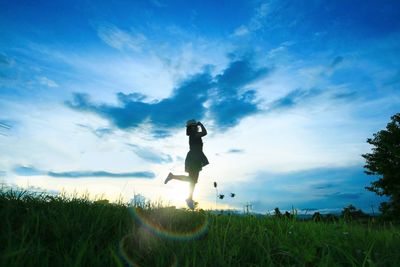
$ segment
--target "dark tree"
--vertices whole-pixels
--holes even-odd
[[[287,210],[284,215],[285,217],[290,219],[294,217],[292,216],[294,215],[290,214]]]
[[[278,207],[277,206],[274,210],[274,215],[277,217],[282,217],[282,213],[280,211]]]
[[[373,146],[372,151],[373,152],[362,155],[366,160],[365,172],[370,175],[376,175],[380,177],[377,181],[372,182],[371,185],[365,188],[381,196],[389,196],[389,202],[383,202],[380,207],[380,211],[387,216],[400,218],[400,112],[391,117],[391,121],[387,125],[385,130],[382,130],[374,134],[372,139],[368,137],[367,142]]]
[[[334,216],[336,215],[331,214],[327,214],[324,218],[325,221],[330,222],[336,222],[338,221],[338,217]]]
[[[341,213],[341,216],[346,220],[350,220],[363,218],[367,218],[369,216],[360,209],[358,209],[354,206],[350,204],[346,207],[344,207]]]
[[[317,222],[321,221],[321,217],[322,218],[320,213],[319,212],[315,212],[312,216],[312,220]]]

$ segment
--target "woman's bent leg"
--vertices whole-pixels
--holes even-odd
[[[190,171],[189,176],[191,180],[190,179],[190,184],[189,199],[193,200],[193,194],[195,187],[196,184],[198,179],[199,173],[199,171],[195,172],[191,172]]]
[[[190,188],[189,195],[189,199],[192,200],[193,198],[193,194],[195,187],[196,184],[192,182],[190,182],[190,185],[189,190]]]

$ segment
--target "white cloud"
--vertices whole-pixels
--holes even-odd
[[[53,88],[59,87],[59,85],[54,81],[44,76],[41,76],[37,78],[37,79],[39,83],[48,87]]]
[[[146,41],[146,37],[141,33],[126,32],[111,24],[102,23],[98,26],[97,31],[98,35],[101,39],[103,41],[108,45],[119,50],[131,50],[136,52],[141,50]]]
[[[241,26],[235,29],[234,34],[236,36],[241,36],[249,34],[250,31],[249,30],[246,26],[242,25]]]
[[[252,31],[256,31],[262,27],[263,27],[265,18],[268,14],[269,9],[270,7],[268,3],[264,2],[263,2],[256,8],[255,13],[251,19],[249,25],[250,30]]]
[[[254,11],[254,13],[247,25],[242,25],[235,29],[233,35],[238,36],[243,36],[253,32],[255,32],[262,28],[265,24],[265,20],[269,12],[270,8],[270,4],[266,2],[262,2]]]

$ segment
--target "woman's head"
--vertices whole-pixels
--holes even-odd
[[[186,133],[188,136],[193,133],[196,132],[197,132],[197,121],[193,119],[186,121]]]

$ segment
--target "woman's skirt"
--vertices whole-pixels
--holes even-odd
[[[209,164],[209,162],[207,158],[204,153],[200,150],[190,150],[187,154],[185,161],[185,171],[189,173],[198,173],[198,172],[203,169],[201,168]]]

